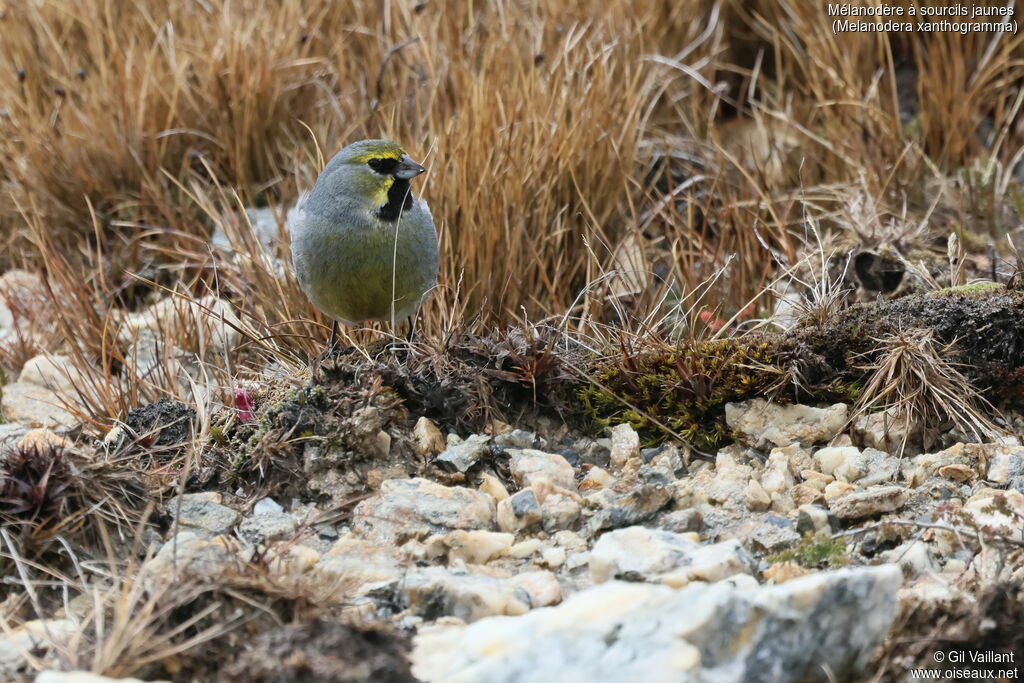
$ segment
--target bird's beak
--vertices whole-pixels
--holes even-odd
[[[408,180],[422,173],[426,170],[423,166],[413,160],[407,155],[403,154],[401,157],[393,175],[398,178]]]

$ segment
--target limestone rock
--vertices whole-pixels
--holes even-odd
[[[63,671],[47,670],[40,673],[35,679],[35,683],[145,683],[141,680],[136,678],[112,678],[84,671]],[[153,681],[153,683],[162,683],[159,681]]]
[[[376,590],[374,594],[391,594],[399,605],[408,613],[432,620],[442,616],[454,616],[468,623],[490,616],[503,615],[523,615],[531,609],[530,593],[512,581],[436,567],[428,567],[408,574],[395,580],[393,586]]]
[[[465,472],[471,467],[484,455],[488,452],[490,438],[484,435],[472,435],[466,439],[458,443],[447,446],[436,458],[437,462],[450,467],[460,472]]]
[[[640,444],[638,435],[631,425],[625,423],[614,426],[611,431],[611,440],[610,463],[613,469],[618,470],[625,466],[627,462],[640,456]]]
[[[559,606],[540,609],[515,619],[495,617],[467,625],[424,628],[415,640],[413,659],[414,675],[428,683],[468,680],[508,683],[529,680],[603,681],[609,683],[651,681],[738,683],[742,681],[828,681],[825,671],[830,671],[839,679],[852,679],[868,664],[872,651],[883,638],[897,611],[896,595],[903,578],[898,567],[884,566],[821,572],[773,586],[737,587],[727,580],[711,585],[693,585],[679,590],[652,584],[608,582],[574,594]]]
[[[257,544],[266,544],[276,541],[288,539],[294,536],[298,529],[298,521],[291,515],[284,511],[270,511],[257,513],[241,522],[238,527],[239,536],[250,543]]]
[[[714,582],[738,574],[752,572],[753,562],[737,540],[706,546],[702,545],[692,537],[667,531],[635,526],[604,533],[596,542],[590,554],[590,569],[593,580],[598,583],[616,579],[661,582],[678,587],[695,580]]]
[[[49,655],[51,650],[63,648],[80,631],[74,621],[69,619],[39,619],[27,622],[16,628],[0,632],[0,677],[4,680],[18,680],[17,674],[30,670],[24,653],[31,653],[37,657]]]
[[[365,538],[384,543],[400,542],[412,538],[423,538],[431,534],[445,532],[456,529],[491,529],[494,524],[494,499],[482,492],[462,487],[449,487],[421,478],[408,479],[393,479],[384,481],[377,493],[357,505],[353,513],[352,529]]]
[[[573,467],[563,456],[532,449],[509,449],[510,463],[510,470],[513,477],[518,484],[523,487],[533,486],[542,479],[546,479],[556,486],[571,491],[576,491],[575,476]]]
[[[497,504],[497,520],[499,528],[504,532],[513,533],[534,526],[543,520],[543,514],[535,492],[531,489],[524,489]]]
[[[312,570],[318,581],[322,585],[330,592],[334,590],[345,593],[350,592],[357,592],[366,585],[395,580],[405,573],[403,557],[400,551],[392,545],[379,545],[348,535],[340,539],[321,557]]]
[[[862,415],[855,420],[852,428],[852,432],[864,446],[891,453],[897,453],[902,446],[906,444],[903,455],[907,456],[919,453],[920,429],[917,421],[908,416],[898,416],[893,409]]]
[[[77,422],[76,418],[66,409],[59,395],[53,390],[29,382],[17,382],[0,387],[0,412],[4,420],[31,428],[44,428],[61,431],[74,426]]]
[[[190,527],[202,530],[212,536],[229,533],[239,521],[241,515],[236,511],[221,504],[219,494],[212,493],[189,493],[169,500],[165,506],[168,513],[176,518],[178,524],[182,527]]]
[[[726,404],[726,422],[729,427],[742,433],[749,444],[756,448],[767,449],[773,446],[788,446],[793,443],[810,444],[826,441],[836,436],[846,423],[848,410],[846,404],[835,404],[827,408],[818,408],[799,404],[783,405],[768,402],[763,399],[753,399],[747,402]]]
[[[417,421],[413,430],[413,436],[416,446],[416,450],[422,456],[429,457],[439,454],[445,447],[445,442],[442,433],[432,421],[425,417],[421,416]]]
[[[18,381],[24,383],[34,384],[57,391],[74,391],[76,387],[83,390],[87,385],[87,378],[78,370],[67,356],[42,354],[29,359],[22,368]]]
[[[987,474],[987,478],[991,481],[1003,484],[1008,483],[1013,478],[1024,474],[1024,447],[1004,445],[1000,445],[992,448]]]
[[[881,486],[848,494],[831,503],[830,510],[839,520],[856,520],[874,516],[902,508],[909,498],[909,492],[905,488],[898,486]]]

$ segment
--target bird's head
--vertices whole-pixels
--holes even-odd
[[[319,177],[314,194],[323,189],[328,196],[335,198],[342,197],[384,214],[399,213],[402,208],[408,208],[410,179],[424,172],[425,168],[411,159],[401,146],[391,140],[362,140],[349,145],[332,158]]]

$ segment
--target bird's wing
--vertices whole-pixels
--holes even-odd
[[[294,206],[288,210],[286,218],[286,227],[290,237],[294,239],[295,232],[302,223],[305,217],[305,213],[304,205],[309,195],[308,190],[300,194]]]

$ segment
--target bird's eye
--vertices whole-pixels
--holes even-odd
[[[390,174],[395,172],[398,164],[398,160],[390,158],[372,158],[367,162],[371,169],[382,174]]]

